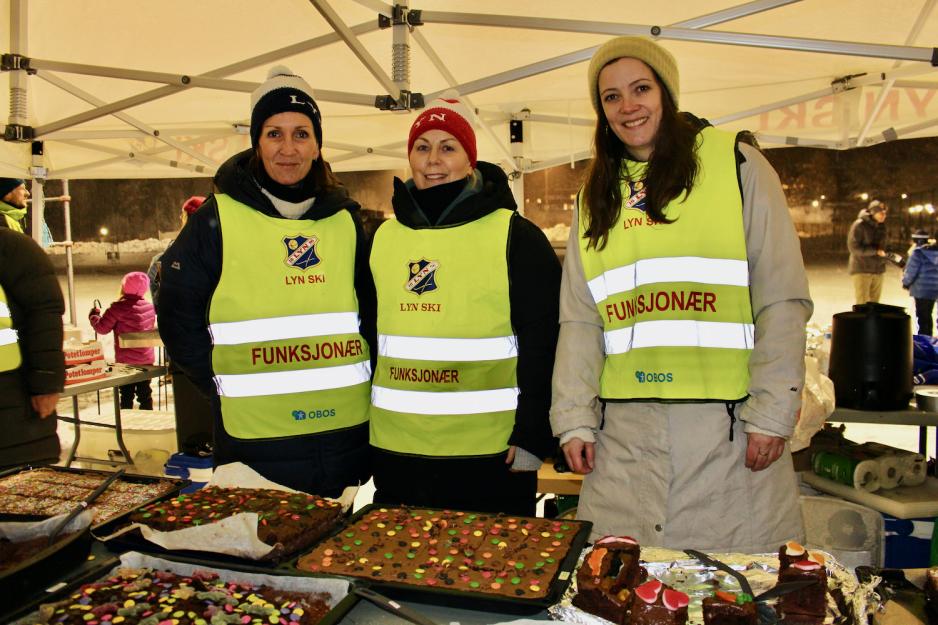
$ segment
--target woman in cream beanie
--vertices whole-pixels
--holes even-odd
[[[593,522],[593,537],[628,534],[647,545],[715,551],[770,552],[803,532],[788,441],[797,418],[804,375],[804,326],[813,311],[798,242],[777,175],[757,149],[679,109],[680,79],[675,57],[651,39],[619,36],[600,47],[588,67],[589,96],[597,115],[594,138],[595,156],[580,194],[566,257],[561,294],[561,326],[553,384],[551,422],[571,469],[585,475],[578,515]]]

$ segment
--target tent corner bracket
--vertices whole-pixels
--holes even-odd
[[[390,17],[382,14],[378,14],[378,25],[381,30],[396,26],[408,25],[407,26],[414,27],[423,25],[421,10],[409,10],[407,6],[399,4],[394,4],[392,8],[392,13]]]
[[[375,108],[387,111],[407,111],[424,108],[424,98],[422,93],[411,92],[405,90],[401,90],[399,99],[395,100],[391,95],[378,95],[375,99]]]
[[[7,71],[24,70],[31,74],[35,74],[36,70],[30,67],[31,60],[30,57],[19,54],[9,53],[0,54],[0,70]]]
[[[24,142],[32,142],[35,137],[35,131],[32,126],[17,124],[7,124],[4,129],[3,138],[5,141],[26,143]]]

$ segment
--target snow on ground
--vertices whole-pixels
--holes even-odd
[[[104,256],[109,252],[117,251],[127,253],[162,252],[170,245],[171,239],[163,239],[149,238],[141,240],[131,240],[117,243],[104,241],[74,241],[72,247],[73,254],[82,254]],[[48,249],[49,253],[55,255],[64,255],[67,247],[60,245],[55,245]]]

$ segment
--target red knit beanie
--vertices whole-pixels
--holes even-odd
[[[182,210],[188,215],[190,215],[197,211],[199,207],[203,204],[206,198],[203,196],[192,196],[186,200],[182,206]]]
[[[477,160],[477,150],[475,133],[469,121],[469,112],[457,98],[441,98],[432,101],[427,108],[422,111],[413,123],[409,133],[407,151],[409,155],[417,138],[429,130],[437,129],[445,131],[453,135],[459,142],[467,154],[471,167],[475,168]]]

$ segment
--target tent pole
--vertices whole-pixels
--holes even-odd
[[[26,56],[28,52],[28,5],[27,0],[10,0],[10,50],[12,54]],[[28,126],[27,93],[27,72],[23,70],[12,70],[9,76],[10,96],[9,125]]]
[[[875,102],[856,140],[856,146],[862,146],[873,124],[886,100],[887,93],[893,88],[896,81],[895,79],[889,79],[882,86]],[[928,17],[934,9],[937,0],[927,0],[923,6],[905,42],[906,45],[910,45],[916,40],[922,29]],[[893,65],[893,69],[897,69],[903,62],[898,61]]]
[[[389,76],[382,70],[377,62],[360,42],[353,32],[326,0],[309,0],[335,32],[346,44],[365,67],[378,81],[395,101],[400,100],[400,90]]]
[[[166,85],[149,91],[114,102],[104,107],[81,113],[40,126],[35,129],[37,136],[73,126],[122,110],[169,96],[189,88],[189,86]],[[313,49],[341,40],[336,33],[329,33],[295,44],[291,45],[204,73],[200,77],[222,77],[235,74]],[[377,30],[378,26],[374,19],[348,29],[355,35],[361,35]],[[315,97],[320,97],[318,89]]]
[[[70,324],[77,327],[76,298],[74,280],[74,263],[72,253],[72,243],[70,209],[69,180],[63,178],[62,183],[63,209],[65,228],[66,261],[67,277],[67,284],[69,303]]]
[[[475,121],[482,129],[502,154],[504,163],[514,168],[515,164],[513,156],[504,142],[499,140],[491,126],[482,119],[469,97],[460,93],[462,99]],[[450,86],[455,88],[457,81],[445,64],[420,31],[415,30],[413,35],[418,44]]]

